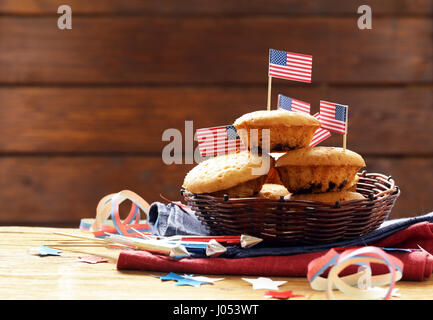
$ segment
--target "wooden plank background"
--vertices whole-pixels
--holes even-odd
[[[419,215],[433,210],[433,129],[433,4],[430,0],[338,1],[287,0],[215,1],[208,0],[160,1],[73,0],[62,3],[71,5],[73,15],[72,30],[62,31],[57,28],[57,0],[0,0],[0,203],[0,223],[4,225],[77,226],[80,218],[94,217],[97,203],[105,194],[127,189],[134,190],[150,202],[161,200],[159,193],[173,200],[180,200],[179,187],[191,164],[165,165],[161,158],[162,149],[168,142],[161,140],[164,129],[175,128],[184,131],[185,120],[194,120],[194,129],[231,123],[243,113],[264,108],[266,102],[268,49],[272,48],[312,54],[314,58],[313,83],[309,85],[276,79],[273,86],[273,106],[279,92],[312,103],[312,111],[317,112],[320,99],[350,104],[348,147],[364,156],[369,170],[393,175],[403,192],[392,213],[393,218]],[[371,5],[373,12],[373,30],[358,30],[356,9],[363,4]],[[335,135],[324,145],[341,145],[342,137]]]

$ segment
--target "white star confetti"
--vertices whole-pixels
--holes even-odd
[[[261,289],[279,290],[278,287],[283,284],[287,282],[288,281],[273,281],[272,279],[263,277],[260,277],[256,279],[242,278],[242,280],[246,281],[252,284],[254,290]]]
[[[211,278],[203,276],[199,276],[187,275],[186,274],[182,276],[185,278],[190,279],[198,281],[212,283],[218,281],[224,280],[224,278]]]

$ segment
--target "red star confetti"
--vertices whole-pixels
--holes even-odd
[[[267,298],[274,298],[284,300],[295,297],[304,297],[304,295],[297,294],[293,294],[291,289],[287,291],[268,291],[266,292],[264,297]]]
[[[109,261],[101,257],[95,256],[82,256],[84,257],[79,257],[78,260],[79,262],[83,262],[91,264],[101,263],[106,262],[108,262]]]

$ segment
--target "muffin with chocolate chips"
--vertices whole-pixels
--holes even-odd
[[[245,114],[237,119],[233,124],[237,130],[241,139],[250,150],[261,152],[263,147],[262,140],[262,135],[263,129],[269,129],[270,143],[270,152],[287,151],[295,149],[308,147],[316,130],[320,126],[320,122],[312,116],[306,113],[294,112],[283,110],[262,110]]]
[[[361,168],[365,167],[365,162],[360,155],[352,151],[346,149],[334,147],[315,147],[295,150],[288,152],[277,160],[275,166],[278,172],[283,185],[293,194],[334,192],[346,190],[353,190],[357,182],[357,173]]]
[[[357,192],[349,191],[341,191],[339,192],[330,192],[322,193],[308,194],[304,194],[290,195],[290,200],[302,200],[315,201],[327,203],[334,203],[338,202],[343,203],[349,201],[366,199],[363,195]]]
[[[196,166],[187,174],[184,180],[183,188],[191,193],[202,194],[209,194],[213,196],[220,197],[227,195],[232,198],[251,197],[257,195],[266,180],[269,169],[273,164],[273,159],[269,157],[255,155],[247,151],[241,151],[241,152],[222,155],[207,159]],[[269,160],[269,163],[264,162]]]

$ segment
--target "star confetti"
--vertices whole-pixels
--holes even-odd
[[[189,275],[184,274],[183,277],[185,278],[194,280],[204,282],[211,283],[215,283],[213,282],[224,280],[224,278],[211,278],[203,276],[199,276]]]
[[[46,256],[50,255],[55,256],[60,256],[60,254],[62,251],[50,248],[43,245],[40,245],[40,247],[31,248],[27,251],[31,254],[42,256]]]
[[[95,256],[83,256],[78,258],[78,262],[82,262],[92,264],[108,262],[109,261],[101,257]]]
[[[191,279],[186,278],[182,278],[184,279],[179,280],[176,282],[176,286],[190,286],[199,287],[203,284],[211,284],[208,282],[204,282]]]
[[[259,289],[265,289],[278,290],[278,286],[279,286],[287,282],[288,281],[274,281],[269,278],[260,277],[256,279],[242,278],[243,280],[248,282],[252,284],[254,290]]]
[[[287,291],[268,291],[266,292],[264,297],[267,298],[274,298],[284,300],[295,297],[304,297],[304,295],[297,294],[293,294],[291,289]]]
[[[171,272],[165,276],[155,276],[161,279],[163,281],[168,281],[173,280],[175,281],[184,279],[183,277],[175,273]]]
[[[200,281],[186,277],[184,277],[172,272],[171,272],[165,276],[155,276],[161,279],[163,281],[168,281],[173,280],[171,281],[176,281],[176,286],[190,286],[199,287],[203,284],[212,284],[212,282]]]

